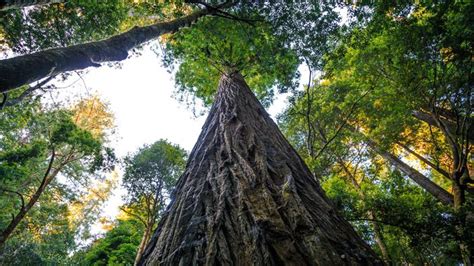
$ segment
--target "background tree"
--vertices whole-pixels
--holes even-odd
[[[359,161],[356,151],[363,147],[370,149],[406,176],[413,180],[442,202],[460,208],[460,201],[465,203],[464,211],[448,214],[459,219],[450,219],[442,232],[459,243],[466,264],[469,260],[469,252],[463,243],[470,243],[469,230],[459,229],[459,223],[469,228],[465,216],[470,204],[459,190],[469,190],[469,178],[463,179],[465,185],[456,185],[453,169],[459,169],[466,176],[472,166],[462,166],[458,164],[468,158],[471,148],[469,140],[472,111],[470,106],[472,62],[465,61],[472,56],[471,41],[454,33],[453,29],[466,31],[468,37],[470,32],[465,14],[472,8],[469,4],[450,3],[430,6],[418,5],[376,5],[369,22],[359,24],[350,30],[336,48],[325,59],[324,79],[316,82],[321,84],[307,89],[298,96],[281,120],[286,133],[315,171],[323,169],[328,177],[335,171],[334,166],[341,166],[340,160],[353,168],[357,165],[374,164],[378,158]],[[448,43],[460,54],[453,53],[449,59],[446,54]],[[455,260],[460,258],[450,253],[460,251],[455,248],[444,254]],[[456,40],[463,43],[462,47],[455,45]]]
[[[22,251],[24,246],[15,246],[19,239],[25,239],[27,235],[37,236],[35,241],[24,243],[39,244],[38,248],[51,253],[54,249],[48,249],[41,245],[54,244],[47,242],[48,237],[59,236],[65,237],[66,248],[73,248],[78,231],[87,229],[87,225],[97,213],[96,206],[103,201],[82,201],[81,204],[90,203],[83,207],[85,214],[84,219],[71,219],[70,213],[73,209],[70,204],[80,199],[83,194],[88,192],[87,185],[90,180],[97,179],[105,179],[100,174],[101,170],[110,169],[113,162],[113,152],[105,146],[103,135],[94,137],[90,132],[82,128],[92,128],[98,125],[83,123],[79,126],[73,122],[74,115],[86,110],[77,107],[75,113],[66,109],[48,108],[37,100],[30,103],[24,103],[18,106],[7,108],[1,114],[3,118],[1,128],[2,132],[0,169],[2,173],[0,181],[0,201],[3,211],[0,219],[1,237],[1,258],[8,260],[12,250]],[[64,226],[64,235],[58,234],[59,225]],[[59,252],[56,256],[64,255],[71,251],[66,249]],[[49,223],[52,230],[46,230]],[[40,259],[48,260],[47,256]],[[104,191],[105,199],[108,193]],[[40,210],[47,211],[43,214]],[[40,227],[43,222],[45,227]],[[64,240],[58,237],[58,241]],[[12,238],[18,239],[9,241]]]
[[[120,209],[142,223],[144,228],[142,238],[136,254],[135,265],[139,261],[165,206],[173,189],[177,179],[184,169],[185,164],[186,152],[178,146],[172,144],[165,140],[159,140],[151,145],[147,145],[139,149],[136,154],[130,155],[125,158],[125,173],[123,177],[122,184],[127,191],[125,198],[125,205]]]
[[[144,230],[143,224],[139,220],[133,219],[119,219],[114,227],[110,231],[106,232],[104,237],[96,240],[89,246],[85,249],[74,254],[74,255],[71,259],[73,265],[133,265],[136,256],[136,252],[142,238],[142,233]]]

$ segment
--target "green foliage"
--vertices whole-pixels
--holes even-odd
[[[435,126],[429,126],[412,115],[413,111],[433,112],[434,108],[442,108],[458,115],[457,121],[462,121],[463,116],[472,114],[471,100],[472,52],[472,38],[461,36],[460,32],[471,34],[468,12],[472,9],[472,4],[448,2],[430,5],[416,4],[396,5],[374,4],[368,20],[355,24],[325,58],[324,72],[321,79],[315,81],[315,85],[296,95],[291,99],[291,105],[279,119],[281,127],[315,174],[323,180],[323,186],[329,196],[365,239],[379,252],[380,248],[376,241],[376,234],[382,235],[390,256],[395,263],[425,263],[453,265],[461,261],[459,241],[472,242],[468,233],[460,237],[455,227],[463,214],[438,203],[435,198],[425,192],[373,153],[355,129],[359,130],[376,142],[380,149],[388,151],[421,169],[423,173],[444,188],[449,189],[451,182],[400,147],[399,143],[406,143],[420,155],[443,169],[452,169],[452,155],[450,145],[444,134]],[[472,232],[472,224],[465,223],[465,231]],[[374,222],[382,228],[381,233],[375,232]],[[472,208],[469,197],[463,208]],[[376,217],[376,221],[371,221],[370,212]],[[464,43],[462,49],[455,43]]]
[[[73,0],[64,3],[37,7],[31,10],[24,10],[20,9],[12,10],[3,14],[0,24],[4,34],[6,45],[15,52],[23,54],[55,47],[63,47],[100,39],[111,35],[118,32],[122,21],[127,17],[130,7],[123,1],[116,0],[95,2],[91,1]]]
[[[42,196],[42,204],[30,212],[26,221],[17,228],[17,232],[0,251],[0,264],[5,265],[60,265],[66,263],[69,253],[76,248],[75,237],[76,232],[67,219],[69,213],[67,204],[59,202],[55,199],[53,193],[47,193]]]
[[[376,220],[383,229],[385,241],[393,260],[404,262],[409,262],[420,264],[427,262],[432,263],[439,263],[443,262],[451,265],[460,260],[456,234],[454,230],[455,220],[452,211],[438,203],[420,188],[408,182],[398,172],[394,172],[385,178],[378,177],[377,182],[371,183],[364,183],[365,199],[360,198],[354,191],[353,187],[340,176],[334,176],[323,183],[323,188],[327,191],[327,195],[333,200],[346,217],[369,243],[373,243],[374,236],[370,224],[371,219],[366,214],[368,210],[375,210]]]
[[[375,136],[389,134],[390,139],[394,138],[413,122],[410,111],[422,109],[429,110],[435,106],[449,108],[462,114],[469,114],[472,108],[466,101],[469,97],[469,82],[473,71],[470,60],[473,54],[472,41],[458,35],[460,31],[470,34],[467,11],[472,10],[472,4],[455,3],[428,6],[416,5],[405,8],[410,10],[409,14],[399,13],[392,9],[389,13],[380,14],[375,23],[366,28],[356,29],[351,33],[348,41],[339,46],[332,55],[328,56],[328,63],[326,67],[326,78],[338,84],[352,87],[352,93],[361,95],[366,91],[371,90],[360,105],[364,115],[370,115],[370,119],[365,121],[369,131]],[[465,50],[453,43],[464,43]]]
[[[249,85],[263,103],[268,105],[271,101],[274,93],[274,88],[284,91],[294,86],[298,61],[296,56],[292,51],[282,48],[281,40],[273,34],[270,27],[263,23],[257,23],[253,26],[243,22],[233,21],[216,17],[207,17],[202,19],[190,28],[183,29],[171,37],[166,44],[164,56],[165,65],[172,66],[176,61],[179,65],[176,74],[176,82],[181,99],[191,96],[202,99],[207,106],[212,103],[219,79],[222,73],[233,71],[240,71]]]
[[[308,67],[314,70],[321,70],[324,62],[323,57],[334,45],[337,41],[341,29],[340,22],[340,15],[337,10],[339,8],[346,8],[346,4],[328,1],[307,1],[303,2],[293,1],[245,1],[241,6],[241,13],[237,13],[238,16],[247,17],[251,17],[256,13],[268,24],[272,32],[280,41],[279,45],[293,51],[298,58],[300,62],[306,63]]]
[[[161,194],[164,192],[171,192],[177,179],[183,172],[185,164],[186,152],[178,146],[170,143],[166,140],[160,140],[150,145],[146,145],[139,149],[139,151],[133,155],[126,157],[125,162],[125,173],[123,179],[123,185],[128,192],[127,196],[127,203],[139,202],[142,197],[155,196],[156,193]]]
[[[106,233],[104,237],[94,241],[86,250],[76,253],[71,260],[74,265],[133,265],[135,259],[136,251],[140,242],[144,229],[143,224],[135,220],[118,220],[116,226]]]
[[[139,149],[136,153],[125,158],[125,171],[122,182],[122,186],[128,191],[124,198],[125,203],[122,209],[126,214],[142,222],[148,233],[153,230],[166,204],[178,178],[184,170],[187,154],[183,149],[176,145],[171,144],[166,140],[160,140],[150,145],[146,145]]]
[[[94,206],[89,206],[83,220],[77,220],[72,217],[70,204],[80,198],[85,192],[83,187],[78,185],[101,177],[96,177],[97,171],[89,172],[94,167],[102,168],[95,162],[105,153],[103,140],[94,138],[91,133],[78,127],[72,120],[72,112],[68,110],[59,108],[47,108],[37,100],[30,103],[22,103],[17,106],[4,109],[0,114],[0,148],[0,207],[2,211],[0,215],[0,231],[4,230],[10,224],[12,215],[16,215],[40,188],[40,184],[47,181],[47,187],[42,191],[38,202],[31,208],[4,245],[0,249],[0,264],[6,264],[47,265],[64,263],[67,257],[76,247],[76,240],[80,238],[80,231],[84,230],[97,214]],[[61,171],[61,179],[51,174],[57,170]],[[53,170],[48,173],[53,153],[56,157],[51,166]]]

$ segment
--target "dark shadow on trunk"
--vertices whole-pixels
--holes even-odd
[[[216,99],[197,142],[190,156],[185,172],[179,180],[171,203],[161,220],[139,265],[327,265],[378,265],[382,263],[368,245],[361,240],[350,225],[338,214],[305,164],[288,142],[250,90],[240,74],[236,73],[221,77]]]

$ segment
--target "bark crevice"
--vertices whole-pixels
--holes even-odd
[[[372,265],[381,263],[368,245],[361,240],[349,224],[343,220],[325,196],[318,183],[304,163],[287,141],[248,87],[240,74],[234,73],[221,77],[216,99],[197,142],[190,156],[185,172],[179,180],[173,198],[143,256],[141,264],[152,265],[341,265]]]

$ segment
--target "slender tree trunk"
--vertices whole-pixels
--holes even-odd
[[[0,237],[0,249],[4,245],[7,239],[9,238],[16,228],[26,215],[36,203],[46,188],[49,184],[56,176],[59,172],[61,168],[52,169],[52,165],[54,161],[55,156],[53,151],[47,170],[40,185],[25,205],[22,197],[22,205],[19,212],[14,216],[12,220],[5,229],[1,232]]]
[[[16,9],[29,6],[40,5],[59,3],[64,2],[64,0],[0,0],[0,11],[11,9]]]
[[[126,32],[104,40],[71,46],[63,48],[56,48],[3,60],[0,61],[0,93],[7,92],[11,90],[38,80],[65,72],[84,69],[90,67],[99,67],[100,63],[114,61],[122,61],[128,57],[128,51],[135,47],[158,37],[164,34],[174,32],[183,27],[188,26],[203,16],[215,13],[217,9],[207,9],[207,8],[195,12],[189,15],[167,22],[163,22],[148,26],[142,27],[136,27]],[[217,8],[225,8],[234,4],[228,1],[227,3],[217,6]]]
[[[375,241],[381,252],[383,260],[387,266],[391,265],[391,259],[388,250],[387,246],[386,246],[383,234],[379,224],[377,221],[377,218],[375,214],[371,209],[367,213],[368,217],[371,221],[372,227],[374,231],[374,235]]]
[[[386,160],[395,167],[404,173],[415,182],[432,195],[441,202],[446,205],[454,205],[453,197],[450,193],[413,168],[404,162],[394,155],[390,153],[379,148],[375,142],[366,138],[364,142],[373,150],[375,151]]]
[[[456,179],[456,175],[454,172],[453,177],[453,183],[452,187],[454,198],[454,208],[457,214],[458,221],[455,227],[456,233],[459,238],[459,246],[464,265],[472,265],[473,258],[472,257],[473,252],[469,246],[466,241],[468,237],[469,239],[470,232],[467,232],[466,224],[469,210],[465,210],[461,209],[465,202],[465,189],[463,185],[459,181],[457,177]]]
[[[386,245],[384,239],[382,231],[377,221],[376,213],[370,208],[367,212],[367,216],[373,228],[375,241],[380,250],[382,254],[382,257],[386,265],[391,265],[391,259]],[[344,161],[339,157],[337,155],[337,161],[350,180],[353,186],[363,201],[365,202],[366,196],[359,183],[354,175],[346,165]]]
[[[398,142],[397,141],[397,145],[398,145],[420,160],[421,161],[426,164],[430,167],[435,170],[446,178],[451,179],[450,174],[446,171],[430,161],[424,157],[408,147],[408,146],[402,143]]]
[[[189,158],[186,170],[179,180],[171,202],[163,216],[139,264],[154,265],[372,265],[381,263],[369,246],[361,240],[349,224],[338,214],[305,164],[281,133],[276,125],[252,93],[239,73],[222,75],[215,101],[198,140]]]
[[[134,265],[138,265],[138,264],[140,261],[144,251],[151,237],[154,224],[154,223],[150,224],[147,224],[142,238],[139,246],[135,260]]]
[[[461,208],[465,201],[465,190],[461,184],[459,184],[455,179],[452,183],[453,196],[454,200],[454,208],[457,209]]]

